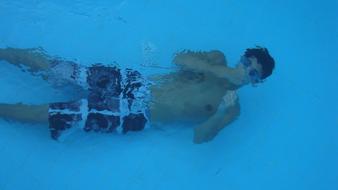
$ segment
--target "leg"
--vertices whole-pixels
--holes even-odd
[[[1,49],[0,47],[0,60],[4,60],[14,65],[19,67],[24,66],[27,70],[33,74],[36,74],[56,88],[69,87],[73,87],[76,91],[80,91],[84,90],[82,84],[87,80],[80,77],[80,69],[83,67],[71,61],[66,61],[62,59],[54,58],[46,54],[42,48],[19,49],[17,48],[9,48]],[[79,93],[83,95],[83,92]]]
[[[37,72],[41,71],[48,70],[50,66],[50,56],[47,55],[42,48],[19,49],[17,49],[19,48],[7,48],[3,49],[0,49],[0,60],[4,60],[14,65],[18,66],[23,65],[27,67],[30,72]]]
[[[20,103],[16,104],[0,104],[0,117],[6,119],[29,123],[43,123],[47,124],[48,122],[48,114],[49,106],[48,104],[38,105],[27,105]]]
[[[72,102],[56,103],[37,105],[26,105],[21,103],[17,104],[0,104],[0,118],[27,123],[40,124],[48,124],[53,139],[57,139],[61,134],[64,131],[72,127],[78,123],[82,119],[81,114],[82,114],[80,109],[81,103],[80,101],[74,101]],[[51,113],[48,112],[51,110]]]

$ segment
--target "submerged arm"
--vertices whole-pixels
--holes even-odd
[[[222,52],[214,50],[209,52],[200,52],[184,51],[177,54],[176,55],[173,60],[174,64],[178,65],[181,69],[185,70],[189,70],[199,72],[208,73],[214,75],[219,78],[224,78],[228,80],[234,84],[241,84],[242,82],[241,80],[243,76],[240,76],[236,70],[227,66],[226,60],[224,55]]]
[[[224,97],[224,99],[218,108],[217,112],[206,121],[199,126],[194,129],[194,143],[200,143],[207,142],[213,139],[218,133],[220,131],[226,126],[236,119],[239,116],[240,112],[240,108],[237,95],[236,95],[234,91],[229,91]]]

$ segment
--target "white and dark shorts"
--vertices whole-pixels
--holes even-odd
[[[57,140],[63,135],[75,130],[79,130],[87,132],[94,132],[111,133],[115,132],[124,134],[130,131],[140,131],[148,126],[150,117],[148,112],[148,105],[150,98],[149,84],[141,75],[138,71],[128,69],[122,70],[113,66],[106,66],[98,64],[88,67],[81,67],[75,64],[66,63],[68,72],[67,77],[82,86],[88,90],[88,94],[87,98],[69,102],[63,102],[51,103],[49,106],[49,126],[52,138]],[[56,69],[62,70],[63,62],[55,65]]]

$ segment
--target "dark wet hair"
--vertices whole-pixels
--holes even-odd
[[[261,46],[256,46],[256,48],[250,48],[246,49],[244,56],[248,57],[248,58],[253,56],[257,58],[258,63],[262,65],[262,74],[261,79],[264,79],[271,75],[273,70],[275,66],[275,62],[273,58],[269,53],[267,48],[259,47]]]

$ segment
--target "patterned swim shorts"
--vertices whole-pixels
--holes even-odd
[[[138,71],[128,69],[122,70],[112,66],[105,66],[100,64],[96,64],[90,67],[80,67],[76,64],[68,65],[69,79],[75,81],[88,90],[88,97],[77,101],[52,103],[49,106],[49,126],[52,138],[58,140],[61,136],[77,129],[87,132],[93,131],[96,132],[110,133],[114,132],[126,134],[129,131],[139,131],[144,129],[149,124],[148,103],[150,99],[149,83],[144,79]],[[58,67],[61,67],[59,63]]]

